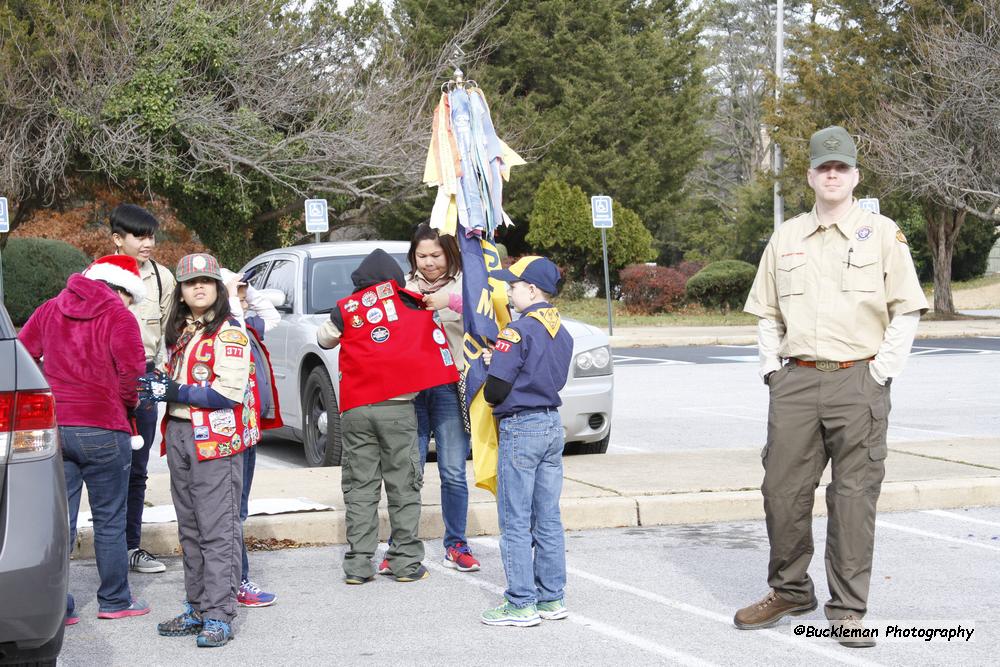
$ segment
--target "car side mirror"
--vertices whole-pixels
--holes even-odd
[[[283,291],[278,289],[262,289],[259,293],[273,305],[277,309],[282,309],[285,302],[285,295]]]

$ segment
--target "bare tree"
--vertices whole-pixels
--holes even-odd
[[[1000,0],[976,0],[977,11],[965,22],[947,14],[940,23],[915,25],[912,37],[914,68],[900,77],[892,100],[884,102],[864,125],[870,129],[864,136],[868,144],[869,164],[895,188],[922,202],[926,217],[927,235],[934,266],[934,311],[942,316],[954,315],[951,287],[951,263],[957,236],[968,214],[1000,224],[1000,132],[997,103],[1000,98]]]
[[[306,196],[328,196],[342,203],[338,210],[362,216],[367,207],[417,193],[439,85],[450,75],[456,46],[467,50],[466,62],[475,62],[483,51],[469,44],[502,5],[502,0],[488,0],[430,61],[413,60],[389,19],[367,21],[363,30],[329,14],[330,3],[318,3],[312,12],[298,13],[282,0],[172,0],[100,4],[107,12],[87,11],[82,0],[60,0],[18,13],[0,11],[0,189],[14,201],[13,228],[25,220],[35,208],[53,203],[71,192],[73,175],[90,172],[115,180],[138,179],[150,188],[181,197],[191,194],[236,198],[248,212],[251,226],[297,212]],[[52,6],[62,9],[62,16],[44,12]]]
[[[719,0],[708,7],[707,27],[703,37],[709,45],[711,65],[706,71],[715,110],[709,125],[710,144],[699,167],[692,175],[694,188],[732,217],[736,202],[735,189],[750,184],[765,167],[771,148],[771,140],[763,125],[765,96],[773,93],[773,82],[768,79],[774,63],[775,11],[770,0],[752,0],[745,2]]]

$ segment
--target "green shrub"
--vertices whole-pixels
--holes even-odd
[[[739,260],[721,260],[707,265],[687,281],[686,292],[688,299],[695,301],[708,308],[737,310],[743,307],[756,273],[756,266]]]
[[[56,295],[65,287],[67,279],[71,274],[80,272],[90,264],[91,259],[76,247],[59,240],[35,238],[11,238],[3,252],[3,279],[5,304],[12,320],[17,325],[22,325],[39,305]]]

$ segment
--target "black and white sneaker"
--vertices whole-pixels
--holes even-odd
[[[141,573],[158,573],[166,570],[165,564],[157,560],[152,554],[141,548],[137,548],[128,550],[129,562],[130,571]]]

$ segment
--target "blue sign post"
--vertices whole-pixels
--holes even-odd
[[[316,243],[320,242],[320,234],[327,232],[329,228],[328,217],[328,205],[326,199],[307,199],[304,204],[305,208],[305,215],[306,231],[312,233],[316,233]]]
[[[601,231],[606,299],[607,303],[609,336],[613,335],[612,307],[611,300],[608,261],[606,230],[613,227],[613,205],[612,198],[608,196],[598,195],[591,197],[592,218],[593,226]]]

